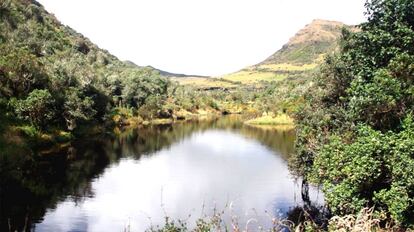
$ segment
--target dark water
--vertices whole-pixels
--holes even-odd
[[[271,217],[284,217],[303,204],[300,182],[295,182],[288,172],[286,160],[293,151],[294,131],[266,130],[244,126],[238,118],[225,117],[218,120],[139,129],[125,132],[118,136],[109,136],[76,142],[59,152],[39,155],[29,158],[24,156],[2,159],[1,222],[1,231],[15,230],[24,231],[122,231],[127,227],[132,231],[143,231],[152,224],[162,224],[166,215],[173,218],[186,219],[190,225],[201,215],[210,215],[216,210],[224,211],[224,219],[230,221],[231,217],[237,216],[239,224],[243,226],[250,220],[249,227],[253,232],[258,225],[271,226]],[[314,204],[322,204],[323,196],[311,187],[309,193]]]

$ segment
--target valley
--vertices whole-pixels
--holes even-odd
[[[277,51],[270,51],[268,58],[234,72],[216,76],[175,73],[122,60],[65,24],[35,0],[0,0],[0,231],[142,231],[166,232],[187,231],[333,231],[413,231],[414,222],[414,2],[405,0],[367,1],[365,7],[367,21],[356,26],[335,21],[314,19],[295,34]]]

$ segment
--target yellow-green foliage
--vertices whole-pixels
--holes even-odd
[[[171,119],[155,119],[150,122],[153,125],[165,125],[172,124],[173,122],[173,120]]]
[[[305,64],[301,65],[297,65],[286,63],[280,63],[278,64],[264,64],[256,67],[256,69],[264,69],[274,71],[304,71],[311,70],[317,67],[318,64],[316,63]]]
[[[139,116],[135,116],[132,108],[118,107],[117,107],[113,110],[112,115],[112,121],[117,125],[121,126],[125,125],[132,126],[136,126],[142,123],[143,121],[143,119]]]
[[[249,120],[245,122],[246,124],[257,125],[294,125],[294,120],[286,114],[282,114],[284,113],[274,116],[270,115],[264,115],[264,116]]]
[[[216,78],[203,78],[197,77],[191,78],[193,77],[190,77],[186,78],[174,78],[173,80],[177,81],[179,84],[193,86],[200,89],[215,88],[232,88],[236,87],[238,83],[234,83],[220,79]]]
[[[229,81],[239,82],[243,84],[253,84],[262,81],[277,81],[285,79],[288,75],[278,74],[277,74],[273,72],[261,71],[254,70],[250,71],[241,71],[223,76],[221,78],[225,80],[231,80]]]

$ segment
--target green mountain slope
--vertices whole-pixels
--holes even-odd
[[[314,20],[303,28],[294,36],[279,50],[263,61],[255,65],[246,68],[231,74],[225,75],[221,78],[231,81],[238,81],[247,84],[253,84],[262,81],[277,81],[282,80],[288,77],[301,75],[313,70],[322,62],[324,57],[329,53],[333,52],[337,47],[337,43],[341,35],[342,28],[348,26],[339,22],[323,20]]]
[[[336,42],[341,35],[341,31],[345,24],[339,22],[316,19],[302,29],[284,45],[281,49],[259,64],[259,65],[274,64],[285,64],[283,63],[299,65],[311,64],[320,59],[320,57],[334,50],[337,46]]]
[[[151,66],[147,66],[145,67],[153,69],[159,72],[161,76],[175,78],[187,78],[191,77],[202,78],[207,78],[210,76],[196,75],[178,73],[174,73],[170,72],[155,68]]]
[[[190,78],[176,79],[181,83],[185,85],[192,85],[206,89],[223,87],[228,88],[235,88],[242,85],[254,86],[273,81],[280,81],[290,77],[302,77],[309,76],[312,71],[321,63],[326,55],[333,52],[338,46],[338,42],[341,36],[341,32],[343,28],[353,29],[351,27],[339,22],[317,19],[307,25],[297,33],[279,50],[270,56],[265,60],[255,65],[247,67],[237,72],[224,75],[219,77],[211,78],[198,78],[194,77]]]
[[[107,72],[116,72],[123,68],[142,68],[138,67],[132,67],[119,60],[107,51],[100,48],[89,40],[69,27],[61,24],[53,15],[46,12],[42,6],[35,1],[11,0],[5,0],[0,5],[1,28],[0,35],[2,45],[8,44],[18,48],[22,48],[26,49],[37,58],[48,65],[53,62],[56,66],[56,60],[59,63],[77,63],[81,70],[74,69],[69,71],[84,72],[91,68],[94,72],[84,76],[84,78],[93,78],[101,76]]]
[[[29,124],[39,128],[46,128],[52,126],[72,130],[82,123],[101,122],[112,113],[115,106],[122,106],[138,108],[146,104],[151,96],[157,96],[159,101],[166,97],[167,88],[169,81],[159,76],[158,72],[152,68],[138,66],[129,62],[121,61],[107,51],[100,48],[89,40],[69,27],[62,25],[53,15],[48,13],[39,3],[33,0],[2,0],[0,4],[0,104],[2,115],[18,120],[16,124]],[[37,107],[28,107],[32,105]]]

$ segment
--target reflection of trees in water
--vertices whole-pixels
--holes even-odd
[[[85,198],[94,196],[90,180],[99,176],[110,163],[116,162],[123,157],[139,158],[143,155],[147,155],[168,147],[186,138],[195,132],[200,132],[210,129],[224,129],[238,132],[249,138],[255,139],[271,149],[278,151],[285,157],[292,152],[293,146],[294,134],[287,132],[283,132],[264,130],[244,126],[239,117],[228,116],[219,119],[187,123],[180,123],[172,125],[148,127],[126,131],[115,137],[86,140],[75,142],[57,152],[40,155],[27,155],[23,153],[12,157],[2,156],[0,166],[1,200],[0,231],[29,231],[34,223],[41,221],[47,209],[55,208],[60,201],[70,198],[76,203],[81,203]]]
[[[1,220],[0,231],[29,231],[34,223],[41,221],[47,209],[54,208],[59,201],[63,200],[68,196],[75,202],[81,202],[87,197],[93,196],[91,183],[91,179],[102,173],[102,172],[109,162],[109,157],[102,143],[97,141],[93,142],[90,141],[86,143],[76,143],[54,154],[40,155],[34,155],[25,159],[12,160],[16,157],[2,157],[1,170]],[[23,170],[18,173],[3,170]]]
[[[113,141],[113,150],[118,150],[123,157],[130,156],[138,158],[142,155],[150,154],[172,145],[186,138],[195,132],[201,132],[210,129],[222,129],[229,130],[240,133],[248,138],[256,140],[269,148],[278,152],[286,159],[292,154],[294,147],[295,133],[294,131],[276,130],[265,130],[258,128],[243,125],[243,123],[239,115],[235,115],[231,116],[228,116],[217,119],[208,120],[189,123],[179,123],[171,125],[158,126],[139,128],[141,129],[131,129],[123,132],[118,138]]]
[[[286,161],[293,152],[294,152],[294,148],[295,134],[294,130],[286,130],[268,129],[264,129],[252,127],[246,127],[241,128],[241,133],[250,138],[258,141],[262,144],[266,146],[275,151],[279,152]]]
[[[309,195],[309,184],[304,178],[301,185],[301,198],[303,202],[303,205],[294,207],[287,212],[287,220],[292,221],[296,226],[306,221],[309,221],[317,225],[322,228],[326,228],[327,226],[329,215],[329,210],[324,206],[319,205],[315,202],[312,202]]]

